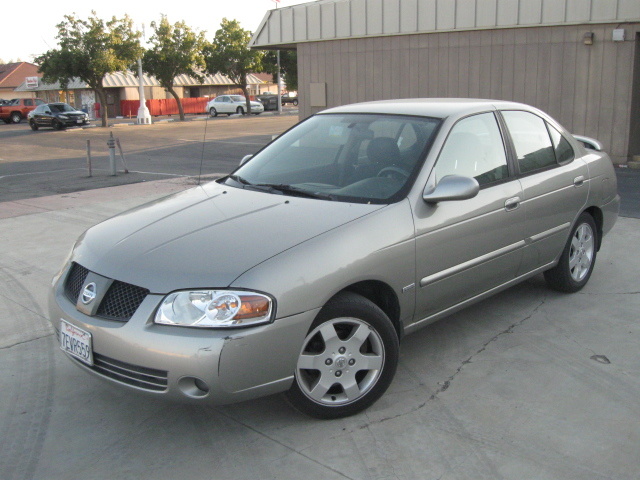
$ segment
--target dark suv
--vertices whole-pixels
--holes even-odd
[[[51,103],[40,105],[34,110],[28,114],[28,121],[32,130],[37,130],[41,127],[51,127],[58,130],[71,126],[85,125],[89,123],[89,117],[87,113],[80,111],[65,103]]]

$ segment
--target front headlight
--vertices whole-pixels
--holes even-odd
[[[211,328],[233,328],[257,325],[267,323],[271,320],[272,310],[272,300],[265,295],[253,292],[218,290],[198,290],[196,291],[183,291],[171,293],[165,297],[156,313],[154,321],[157,324]]]

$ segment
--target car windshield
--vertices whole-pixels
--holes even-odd
[[[232,95],[229,97],[232,102],[246,102],[246,100],[244,96],[236,95]]]
[[[422,164],[425,156],[440,123],[440,119],[410,116],[367,114],[321,114],[312,117],[282,135],[259,152],[249,161],[223,180],[227,185],[290,195],[305,196],[338,201],[366,203],[392,203],[405,196]]]
[[[63,112],[72,112],[76,110],[68,104],[49,104],[50,108],[52,112],[62,113]]]

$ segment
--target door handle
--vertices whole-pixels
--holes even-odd
[[[506,211],[511,211],[516,210],[519,206],[521,201],[520,197],[513,197],[506,200],[504,205]]]
[[[575,178],[574,179],[574,186],[577,187],[581,187],[584,183],[585,177],[581,175]]]

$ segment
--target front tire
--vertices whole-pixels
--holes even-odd
[[[22,115],[18,112],[12,112],[10,116],[11,122],[16,124],[20,123],[22,119]]]
[[[242,107],[238,107],[236,111],[237,114],[244,115],[244,109]]]
[[[54,120],[52,123],[52,125],[53,129],[58,130],[63,130],[65,127],[62,122],[61,122],[58,120]]]
[[[209,111],[211,117],[216,117],[218,115],[217,110],[213,107],[211,107]]]
[[[398,335],[386,314],[370,300],[351,292],[344,292],[335,297],[323,307],[311,326],[309,333],[304,340],[297,362],[294,381],[286,396],[296,409],[313,417],[327,419],[345,417],[358,413],[373,404],[388,388],[394,376],[398,362],[399,348]]]
[[[557,265],[544,273],[545,279],[550,287],[556,290],[570,293],[577,292],[585,286],[591,276],[596,260],[598,242],[596,225],[592,216],[585,212],[580,215],[573,229]]]
[[[30,128],[34,131],[36,131],[38,130],[38,126],[34,121],[30,121],[29,124]]]

